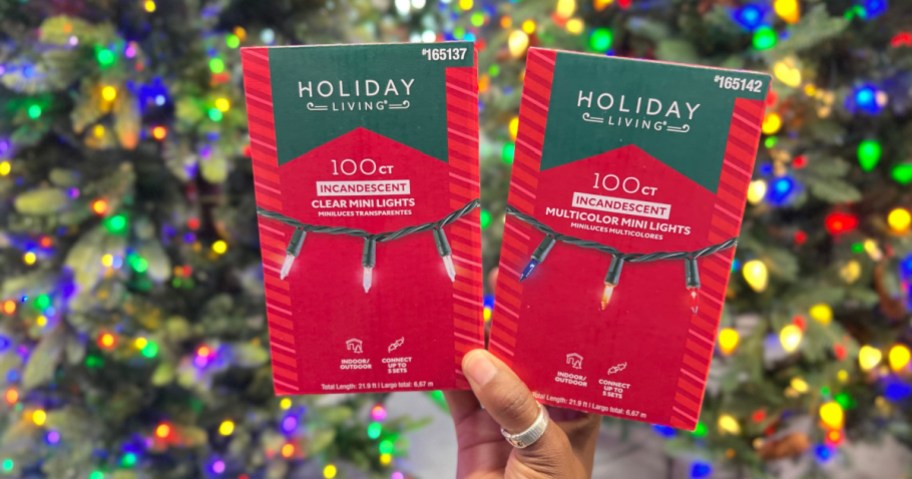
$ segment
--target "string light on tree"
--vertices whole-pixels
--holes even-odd
[[[746,282],[754,291],[759,293],[766,290],[768,283],[768,271],[766,265],[762,260],[754,259],[745,263],[742,269],[742,274]]]
[[[785,351],[788,353],[792,353],[798,349],[803,339],[803,332],[797,325],[789,324],[781,328],[779,336],[780,343]]]
[[[859,367],[864,371],[871,371],[879,365],[882,359],[882,353],[880,350],[869,345],[864,345],[859,349],[858,358]]]
[[[104,332],[99,335],[97,339],[97,343],[100,348],[104,350],[111,350],[115,348],[117,343],[117,339],[115,335],[109,332]]]
[[[824,303],[819,303],[812,306],[809,310],[809,314],[811,318],[823,325],[829,325],[833,318],[833,312],[830,306]]]
[[[738,346],[740,339],[739,333],[734,328],[722,328],[719,333],[718,342],[719,348],[723,355],[727,356],[732,354]]]
[[[890,349],[888,353],[888,362],[891,369],[895,372],[903,371],[908,365],[912,356],[909,347],[903,344],[895,344]]]
[[[323,469],[322,474],[325,479],[334,479],[337,474],[337,467],[333,464],[327,464]]]
[[[735,10],[733,16],[735,21],[743,28],[748,31],[753,31],[760,27],[763,23],[764,12],[757,4],[749,3]]]
[[[912,225],[912,215],[907,208],[897,207],[890,211],[887,216],[887,222],[893,232],[897,234],[906,234],[910,229],[910,225]]]
[[[228,436],[232,435],[235,429],[235,423],[231,420],[225,420],[220,423],[218,431],[223,436]]]
[[[102,86],[101,92],[102,98],[107,102],[112,102],[116,99],[118,94],[117,90],[114,86],[108,85]]]
[[[728,414],[723,414],[719,416],[717,424],[719,432],[723,434],[735,435],[739,435],[741,432],[741,428],[739,422],[732,415]]]
[[[900,163],[895,165],[894,165],[891,171],[891,176],[893,180],[902,185],[907,185],[912,183],[912,163]]]
[[[872,171],[879,164],[882,154],[882,147],[879,141],[871,139],[866,139],[859,143],[856,151],[859,164],[863,171],[868,172]]]
[[[91,209],[93,213],[99,216],[103,216],[107,213],[109,209],[109,205],[107,200],[103,199],[98,199],[94,200],[91,204]]]
[[[590,34],[589,41],[589,45],[592,50],[603,53],[608,51],[612,46],[614,34],[612,30],[604,27],[594,28]]]
[[[750,204],[756,205],[762,202],[767,192],[767,184],[765,180],[761,179],[756,179],[758,180],[751,181],[748,187],[747,200]]]
[[[844,424],[844,412],[841,405],[835,401],[828,401],[821,405],[818,412],[822,423],[829,429],[834,430],[841,430]]]
[[[832,235],[841,235],[852,231],[856,229],[858,225],[858,218],[853,214],[847,212],[835,211],[827,215],[824,221],[826,230]]]
[[[756,29],[754,33],[752,42],[755,49],[759,51],[767,50],[772,48],[778,43],[778,36],[775,30],[767,26],[763,26]]]
[[[170,438],[172,434],[172,427],[168,423],[162,422],[157,425],[154,431],[156,437],[162,440],[166,440]]]
[[[800,6],[797,0],[775,0],[773,6],[775,13],[787,23],[791,24],[796,23],[800,20]]]
[[[39,427],[43,426],[46,422],[47,418],[47,414],[45,410],[41,409],[37,409],[31,412],[31,420],[33,424]]]

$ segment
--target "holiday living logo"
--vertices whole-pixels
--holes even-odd
[[[690,132],[691,124],[702,104],[676,100],[668,101],[653,97],[631,96],[609,92],[600,92],[582,89],[578,91],[577,107],[584,110],[581,116],[582,120],[590,123],[603,124],[610,127],[627,128],[684,134]]]
[[[307,110],[318,112],[343,112],[366,111],[406,110],[412,105],[409,100],[415,80],[414,78],[393,78],[381,80],[367,78],[351,80],[340,80],[298,81],[298,97],[307,101],[306,106]]]

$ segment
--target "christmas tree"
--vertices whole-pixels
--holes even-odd
[[[248,45],[475,39],[479,50],[482,121],[482,215],[486,267],[496,265],[515,135],[525,52],[531,46],[768,71],[774,77],[735,270],[700,426],[692,433],[656,427],[672,453],[692,458],[691,477],[706,477],[721,468],[760,478],[773,459],[814,454],[817,473],[839,460],[843,441],[865,441],[888,433],[909,444],[910,359],[908,322],[912,291],[910,98],[912,55],[911,5],[883,0],[577,0],[335,2],[165,1],[0,2],[0,99],[6,107],[0,114],[0,345],[0,474],[15,477],[359,477],[371,474],[402,479],[395,457],[406,450],[400,434],[411,423],[387,417],[378,396],[273,397],[268,365],[262,288],[237,48]]]
[[[411,423],[387,416],[381,396],[274,397],[270,372],[255,213],[238,50],[243,45],[356,40],[358,34],[348,21],[370,22],[373,13],[365,7],[360,14],[306,0],[264,6],[259,2],[88,1],[78,2],[3,2],[0,6],[0,100],[6,106],[0,116],[0,272],[0,390],[0,476],[64,478],[225,477],[403,477],[394,460],[406,447],[399,434]]]

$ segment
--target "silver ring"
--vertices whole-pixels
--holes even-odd
[[[539,404],[539,414],[531,426],[525,430],[516,434],[512,434],[501,427],[501,432],[507,442],[516,448],[522,449],[530,446],[539,440],[544,434],[549,423],[549,416],[546,408]]]

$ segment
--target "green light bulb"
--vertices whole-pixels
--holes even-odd
[[[611,46],[613,42],[613,32],[607,28],[601,27],[593,30],[590,35],[589,40],[590,49],[601,52],[606,52]]]
[[[217,74],[222,73],[225,69],[225,65],[223,61],[219,58],[212,58],[209,62],[209,66],[212,73]]]
[[[490,213],[486,210],[482,209],[480,213],[480,224],[482,229],[486,229],[490,225],[491,221],[491,217]]]
[[[882,155],[882,148],[879,142],[875,140],[864,140],[859,145],[857,149],[857,155],[859,164],[863,171],[868,172],[872,171],[876,167],[880,160]]]
[[[777,44],[778,39],[776,31],[770,27],[766,26],[757,29],[754,34],[753,39],[753,45],[755,49],[760,51],[769,49],[773,47]]]
[[[37,120],[42,114],[42,106],[35,104],[33,104],[28,107],[27,113],[29,117],[33,120]]]
[[[515,145],[512,143],[508,143],[503,146],[502,151],[502,161],[507,164],[511,164],[514,162],[515,152]]]
[[[898,183],[903,185],[907,185],[912,182],[912,163],[904,163],[902,164],[898,164],[894,166],[891,172],[892,178]]]

